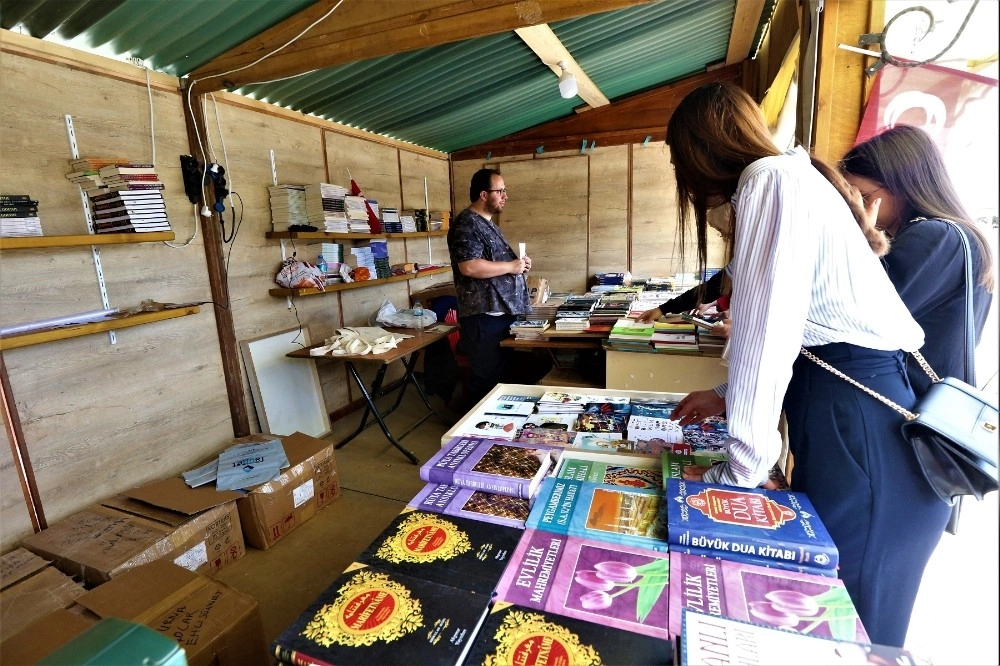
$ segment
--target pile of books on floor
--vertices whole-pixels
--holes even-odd
[[[345,199],[347,192],[345,188],[339,185],[326,183],[317,183],[304,186],[306,218],[308,224],[328,233],[346,233],[350,231],[346,210]]]
[[[39,201],[26,194],[0,194],[0,236],[8,237],[27,236],[42,236],[42,230],[38,210]]]
[[[315,226],[310,225],[306,208],[306,194],[304,185],[281,184],[268,187],[272,224],[272,231],[287,231],[292,226]]]
[[[682,469],[689,464],[712,465],[724,456],[665,453],[623,455],[478,437],[456,436],[419,468],[426,485],[327,590],[275,640],[271,648],[281,663],[478,664],[537,664],[838,663],[836,655],[893,655],[889,663],[916,663],[903,651],[871,645],[842,582],[836,576],[839,554],[806,495],[788,490],[741,489],[683,480]],[[538,399],[528,395],[495,395],[488,401],[522,411]],[[624,403],[610,396],[591,396],[614,409]],[[757,654],[769,654],[778,660],[754,660]],[[718,655],[745,655],[735,661]]]

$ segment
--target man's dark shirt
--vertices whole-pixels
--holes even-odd
[[[479,314],[500,312],[513,315],[529,314],[531,309],[524,275],[507,274],[490,278],[474,278],[463,275],[458,268],[459,263],[475,259],[484,259],[490,261],[512,261],[518,258],[495,223],[467,208],[459,213],[451,224],[447,238],[458,302],[458,315],[464,317]]]

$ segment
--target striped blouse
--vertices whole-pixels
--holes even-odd
[[[807,155],[801,150],[759,160],[744,169],[732,201],[736,211],[734,253],[729,269],[733,282],[731,305],[732,325],[727,356],[729,381],[725,393],[729,432],[729,463],[713,466],[704,476],[704,481],[754,488],[767,479],[768,471],[780,455],[779,413],[800,347],[842,342],[877,350],[916,350],[923,344],[923,333],[902,302],[839,192],[810,163]]]

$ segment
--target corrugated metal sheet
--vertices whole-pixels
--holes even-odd
[[[447,152],[492,140],[572,113],[581,100],[560,98],[552,71],[515,35],[509,32],[323,69],[288,80],[246,86],[236,91],[277,105]],[[0,0],[0,26],[107,55],[140,57],[150,68],[181,77],[311,4],[313,0]],[[725,58],[735,9],[735,0],[664,0],[650,4],[553,23],[550,27],[598,87],[611,101],[688,76]],[[765,9],[759,36],[775,3],[771,0]]]

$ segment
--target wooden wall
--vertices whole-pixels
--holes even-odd
[[[455,211],[467,205],[469,182],[474,171],[485,166],[501,170],[508,192],[508,202],[497,222],[510,243],[526,242],[533,264],[532,274],[547,278],[553,291],[585,292],[594,273],[628,270],[637,277],[664,276],[696,271],[696,247],[692,242],[682,251],[676,238],[677,216],[675,186],[668,148],[662,142],[597,148],[582,154],[578,151],[499,158],[486,163],[477,160],[455,161],[452,166]],[[724,266],[723,246],[716,234],[710,234],[709,266]]]
[[[46,519],[51,523],[119,491],[182,471],[225,445],[233,435],[212,304],[194,315],[118,331],[115,346],[103,333],[2,352]],[[300,320],[318,342],[342,325],[365,324],[384,299],[406,308],[409,292],[449,278],[445,275],[296,299],[292,304],[268,294],[281,259],[281,242],[264,238],[271,229],[267,187],[272,184],[269,151],[274,150],[279,183],[330,182],[348,186],[347,167],[366,194],[386,206],[423,207],[425,176],[431,210],[448,210],[451,192],[447,156],[222,92],[205,101],[209,137],[202,137],[211,160],[226,166],[230,188],[244,200],[239,231],[223,251],[229,258],[229,287],[236,338],[242,341],[297,327]],[[39,212],[45,234],[81,234],[87,231],[77,186],[66,180],[70,155],[64,116],[71,113],[81,156],[112,155],[147,161],[152,159],[149,104],[144,70],[5,31],[0,37],[0,193],[28,193],[40,201]],[[4,250],[0,262],[0,327],[102,308],[90,248]],[[202,231],[187,246],[173,248],[159,242],[102,247],[101,256],[111,306],[125,308],[149,299],[165,302],[210,301]],[[195,210],[184,194],[178,155],[190,154],[177,78],[151,73],[157,170],[166,184],[164,196],[179,246],[196,232]],[[7,552],[32,530],[5,430],[0,443],[0,552]],[[448,262],[445,237],[391,241],[390,261]],[[333,362],[319,366],[327,409],[337,413],[360,396],[351,391],[343,363]],[[286,251],[312,261],[319,247],[286,241]],[[258,430],[249,385],[244,376],[244,394],[254,431]],[[227,209],[225,233],[233,231]]]

